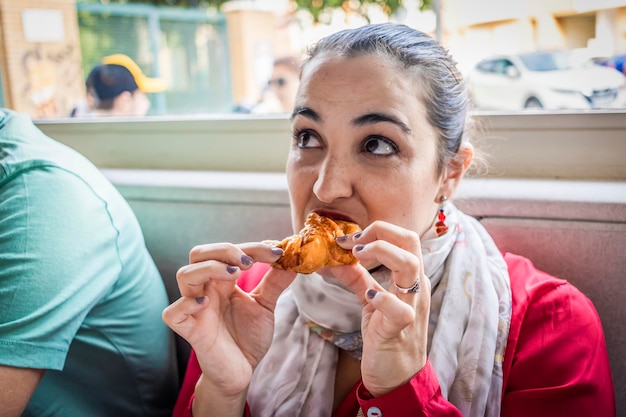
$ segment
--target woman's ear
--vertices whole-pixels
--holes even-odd
[[[441,196],[445,196],[449,199],[453,195],[465,173],[471,164],[474,154],[474,150],[472,145],[468,143],[461,145],[455,157],[450,159],[444,169],[442,180],[437,196],[437,200]]]

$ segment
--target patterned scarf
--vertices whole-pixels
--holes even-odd
[[[440,237],[429,231],[421,242],[426,275],[431,281],[432,294],[428,336],[429,358],[437,374],[443,396],[456,406],[465,417],[499,416],[502,387],[502,361],[509,328],[511,309],[510,285],[506,264],[491,238],[476,220],[459,211],[449,202],[445,208],[449,232]],[[272,346],[253,374],[247,400],[254,416],[331,416],[338,345],[358,357],[360,350],[361,305],[357,297],[334,279],[312,274],[297,278],[281,296],[276,307],[276,324]],[[385,288],[389,288],[390,272],[383,268],[372,275]]]

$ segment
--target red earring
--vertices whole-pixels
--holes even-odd
[[[445,195],[442,195],[440,199],[441,203],[440,204],[439,211],[437,216],[438,220],[435,224],[435,231],[437,235],[437,236],[441,236],[447,232],[448,231],[448,227],[445,223],[446,217],[444,213],[443,207],[443,203],[448,199]]]

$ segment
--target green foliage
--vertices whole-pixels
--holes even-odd
[[[371,5],[378,5],[387,15],[391,15],[397,12],[403,5],[403,0],[295,0],[298,9],[308,10],[315,22],[319,22],[324,14],[326,14],[337,8],[342,8],[346,11],[356,12],[361,14],[362,16],[367,17],[366,8]],[[421,0],[419,9],[423,10],[432,8],[432,0]]]
[[[366,10],[367,6],[374,5],[379,5],[387,15],[391,15],[398,11],[403,5],[403,0],[295,0],[296,7],[301,10],[307,10],[311,15],[315,22],[319,22],[321,17],[331,12],[333,9],[342,8],[347,11],[351,11],[366,16]],[[158,6],[170,6],[188,8],[194,8],[213,7],[218,9],[229,0],[109,0],[106,2],[119,3],[131,3],[148,4]],[[431,9],[433,0],[421,0],[420,10]],[[103,2],[103,0],[77,0],[80,2],[89,2],[94,3]]]
[[[110,3],[133,4],[143,4],[157,6],[179,7],[184,8],[200,8],[213,7],[218,8],[229,0],[105,0],[76,0],[80,3]]]

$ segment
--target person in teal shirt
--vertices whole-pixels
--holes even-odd
[[[157,417],[170,415],[178,390],[178,378],[173,335],[161,319],[161,312],[168,304],[165,286],[145,244],[140,226],[130,207],[113,186],[91,162],[70,148],[48,137],[33,124],[29,117],[6,109],[0,109],[0,416],[21,416]]]

